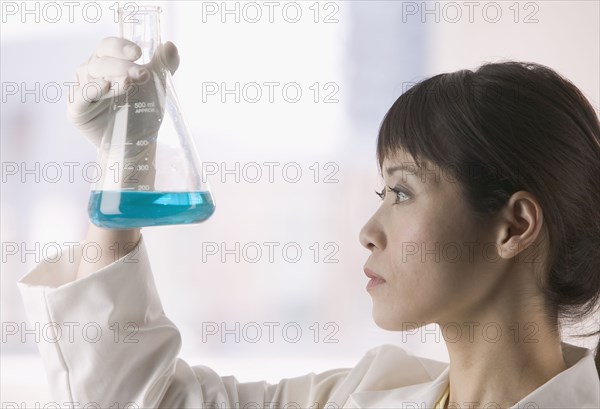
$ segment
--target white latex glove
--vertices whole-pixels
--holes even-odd
[[[76,73],[76,80],[78,84],[74,89],[74,97],[69,99],[67,106],[67,115],[70,122],[76,127],[98,148],[108,122],[108,112],[113,98],[135,89],[137,95],[145,88],[152,87],[150,71],[155,70],[160,64],[167,67],[173,75],[179,66],[179,57],[178,50],[172,42],[166,42],[158,47],[151,62],[147,64],[137,64],[133,62],[141,56],[141,48],[129,40],[117,37],[107,37],[102,40],[98,48],[87,61],[79,66]],[[127,85],[135,84],[139,88],[131,87],[126,91]]]
[[[154,101],[158,90],[165,90],[165,78],[159,73],[166,68],[174,75],[179,65],[179,54],[174,44],[169,42],[159,45],[150,62],[146,64],[137,64],[133,62],[141,56],[141,49],[134,42],[118,37],[107,37],[102,40],[99,46],[86,63],[80,65],[76,73],[78,84],[75,88],[74,98],[69,100],[67,107],[68,120],[83,133],[97,148],[107,150],[109,146],[100,146],[104,133],[112,127],[110,110],[113,103],[124,105],[126,96],[130,96],[130,103],[137,101]],[[150,189],[154,188],[156,146],[152,137],[157,135],[164,112],[164,106],[156,106],[156,115],[139,116],[140,122],[129,122],[127,132],[128,141],[135,143],[128,145],[124,153],[128,166],[134,163],[148,165],[148,171],[139,173],[135,169],[135,165],[120,169],[117,178],[122,187],[138,189],[140,184],[146,186]],[[150,141],[150,145],[136,146],[135,141],[143,138]],[[107,177],[115,177],[107,172]],[[104,160],[111,161],[106,156]]]

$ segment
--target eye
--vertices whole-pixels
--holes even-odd
[[[410,195],[402,189],[395,187],[397,188],[392,188],[388,186],[387,186],[383,188],[381,192],[374,191],[379,196],[381,200],[385,200],[385,192],[386,188],[395,194],[395,199],[394,204],[399,204],[397,203],[403,202],[409,199]],[[400,200],[400,199],[404,199],[405,200]]]

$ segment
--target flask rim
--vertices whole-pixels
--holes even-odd
[[[120,16],[124,14],[122,13],[127,13],[130,15],[151,14],[152,13],[161,13],[162,11],[161,7],[159,6],[138,6],[136,5],[132,12],[129,8],[119,7],[118,10],[118,15]]]

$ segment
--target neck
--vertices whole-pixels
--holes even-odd
[[[560,336],[547,321],[546,316],[542,310],[540,300],[532,296],[522,297],[527,292],[525,287],[514,287],[514,282],[506,287],[507,291],[500,290],[479,305],[472,305],[468,312],[457,314],[451,319],[438,321],[447,345],[450,358],[450,393],[448,401],[460,408],[480,408],[489,407],[492,402],[502,408],[511,407],[552,378],[567,368],[563,358]],[[514,288],[525,288],[521,295],[515,294]],[[457,328],[461,331],[457,337]]]

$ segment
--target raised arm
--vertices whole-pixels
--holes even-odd
[[[332,408],[341,408],[370,368],[373,357],[370,353],[355,369],[345,368],[283,380],[273,385],[263,381],[239,383],[234,376],[221,376],[205,365],[191,366],[179,356],[182,343],[180,331],[163,310],[140,229],[121,230],[100,228],[90,223],[85,242],[61,250],[62,256],[49,260],[45,259],[17,282],[31,326],[45,329],[38,345],[54,400],[70,407],[107,408],[252,408],[266,406],[273,408],[324,408],[327,402],[333,403]],[[81,84],[96,82],[104,92],[95,100],[75,100],[69,107],[69,119],[98,147],[105,126],[103,97],[113,82],[104,78],[121,78],[134,71],[135,52],[129,53],[125,39],[108,38],[104,40],[92,59],[80,67],[78,74]],[[92,243],[102,251],[100,259],[85,257],[84,249],[87,243]],[[178,64],[176,50],[173,45],[163,50],[167,59]],[[178,259],[171,262],[176,266]]]
[[[114,262],[119,258],[131,252],[137,245],[141,236],[140,229],[128,229],[126,230],[101,228],[90,222],[86,238],[84,243],[95,243],[102,251],[99,259],[81,258],[77,269],[76,280],[83,278]]]

